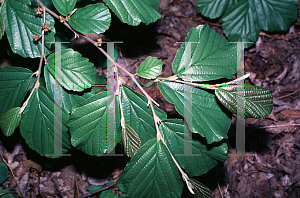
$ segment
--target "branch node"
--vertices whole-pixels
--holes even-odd
[[[57,16],[59,17],[59,21],[62,23],[64,23],[66,21],[64,17],[61,15]]]
[[[36,10],[35,15],[40,17],[43,13],[43,11],[42,7],[40,7],[38,6]]]
[[[102,39],[101,38],[97,39],[98,48],[99,47],[103,46],[102,45]]]

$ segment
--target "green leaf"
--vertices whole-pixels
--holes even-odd
[[[125,192],[124,187],[120,180],[117,180],[116,182],[116,186],[120,191],[124,192],[124,190]],[[123,193],[122,192],[122,194],[123,194]]]
[[[201,13],[203,16],[208,17],[212,19],[215,19],[221,16],[224,12],[226,8],[229,1],[230,0],[197,0],[197,13]]]
[[[76,0],[52,0],[54,6],[61,15],[66,16],[71,13],[75,6],[76,2]]]
[[[161,197],[176,198],[181,197],[183,186],[182,180],[166,146],[161,142],[155,139],[151,139],[143,146],[139,150],[131,160],[126,166],[124,170],[121,174],[119,178],[123,184],[128,197],[143,197],[154,198]]]
[[[137,133],[127,124],[126,124],[125,128],[122,128],[122,138],[124,149],[124,151],[127,156],[132,158],[139,149],[141,146],[141,141]]]
[[[8,169],[6,165],[3,161],[0,161],[0,184],[4,183],[8,177]]]
[[[82,103],[76,106],[72,111],[68,125],[70,128],[72,145],[77,148],[90,155],[101,155],[106,153],[107,141],[107,117],[108,105],[112,104],[114,97],[108,96],[106,91],[98,94],[86,100]],[[120,123],[119,112],[118,108],[119,108],[118,100],[116,98],[115,102],[115,106],[116,114],[115,113],[116,128],[119,128]],[[115,134],[114,146],[119,142],[118,137],[116,130],[114,136]],[[108,150],[107,153],[111,152],[111,150]]]
[[[85,89],[85,90],[81,92],[77,92],[66,90],[63,87],[61,90],[61,95],[62,107],[69,113],[70,113],[73,106],[78,104],[82,102],[90,97],[95,95],[94,91],[91,89]],[[54,85],[58,86],[60,87],[59,83],[56,80],[50,73],[46,67],[44,69],[44,75],[47,89],[53,98],[55,97],[54,90]]]
[[[55,71],[57,75],[56,79],[63,79],[61,84],[65,89],[69,90],[78,91],[82,91],[86,88],[90,88],[95,82],[97,72],[95,68],[91,62],[86,58],[82,58],[80,53],[71,49],[61,50],[61,65],[58,65],[56,69],[55,64],[55,52],[48,56],[47,60],[48,62],[47,67],[51,74],[55,77]]]
[[[4,18],[1,12],[0,13],[0,39],[1,39],[5,32],[5,23]]]
[[[105,86],[99,86],[102,85],[106,85],[106,78],[104,73],[101,73],[100,77],[97,73],[96,75],[96,79],[94,87],[93,85],[92,88],[94,91],[96,93],[102,90]]]
[[[4,115],[6,111],[13,108],[14,107],[21,106],[21,104],[27,92],[28,87],[32,76],[32,72],[28,69],[19,67],[17,67],[4,66],[0,68],[0,102],[1,106],[0,111],[0,118]]]
[[[90,185],[86,190],[90,192],[91,193],[101,189],[105,186],[103,185]]]
[[[227,133],[231,124],[231,116],[227,115],[220,107],[216,98],[214,94],[209,91],[200,89],[173,82],[164,81],[156,83],[158,86],[162,94],[167,100],[169,102],[175,104],[175,107],[179,114],[184,116],[185,96],[185,86],[186,86],[186,89],[190,89],[192,94],[191,108],[192,116],[192,123],[188,122],[189,127],[193,133],[199,133],[203,137],[205,137],[208,143],[217,142],[224,138],[228,138]]]
[[[151,108],[147,106],[148,102],[146,97],[136,92],[125,86],[120,89],[122,109],[124,113],[125,123],[129,125],[138,135],[141,141],[141,145],[145,144],[149,140],[156,137],[156,133],[155,126],[152,113]],[[160,109],[154,106],[156,114],[161,120],[167,119],[167,115]]]
[[[195,193],[194,196],[196,198],[212,198],[212,193],[209,188],[204,185],[198,181],[194,179],[190,178],[189,179],[188,181],[192,184],[194,193]]]
[[[28,102],[28,104],[24,111],[22,116],[20,128],[21,134],[26,141],[30,148],[34,150],[42,156],[48,154],[54,154],[54,148],[62,148],[62,154],[66,153],[67,151],[71,149],[70,137],[66,123],[69,118],[69,114],[65,110],[60,108],[56,103],[54,107],[54,100],[44,87],[40,87],[34,91],[31,97]],[[57,110],[61,111],[62,120],[55,116],[54,110]],[[54,136],[60,135],[58,142],[55,141],[56,138]],[[54,127],[58,127],[60,124],[62,128],[56,128],[56,132]],[[59,156],[51,156],[51,158],[61,157]],[[61,139],[61,143],[59,142]]]
[[[263,89],[263,88],[248,84],[243,85],[230,85],[219,88],[215,90],[215,93],[220,102],[229,110],[233,113],[237,114],[237,105],[244,106],[244,116],[247,118],[264,118],[268,116],[272,112],[273,104],[273,100],[272,95],[269,90]],[[239,94],[243,93],[244,97]]]
[[[229,11],[221,18],[222,26],[224,32],[228,38],[228,40],[235,42],[251,42],[255,43],[259,35],[260,29],[259,24],[257,20],[256,13],[256,8],[253,8],[255,9],[249,7],[249,1],[247,0],[241,0],[231,8],[231,11]],[[251,43],[248,44],[244,44],[246,48],[253,44]]]
[[[100,198],[104,198],[111,193],[111,190],[104,190],[106,191],[102,191],[99,197]]]
[[[161,14],[159,14],[158,9],[160,2],[160,0],[121,0],[123,1],[117,0],[104,0],[104,1],[109,7],[118,17],[123,23],[126,23],[133,26],[137,26],[138,25],[142,22],[146,24],[147,25],[151,23],[156,21],[157,19],[161,18]]]
[[[256,12],[257,20],[260,26],[260,28],[266,31],[283,31],[288,30],[290,26],[297,18],[298,9],[299,5],[297,0],[249,0],[249,5],[252,10]]]
[[[237,72],[237,45],[228,43],[228,41],[222,37],[216,32],[210,29],[208,25],[199,25],[199,26],[191,28],[190,33],[188,33],[186,38],[186,42],[198,42],[186,45],[186,43],[182,44],[176,54],[173,64],[173,70],[174,74],[178,74],[180,78],[191,81],[204,81],[213,80],[225,77],[226,78],[231,79],[233,74]],[[191,57],[187,63],[185,57]],[[188,45],[191,47],[191,52],[189,49]],[[191,53],[191,56],[188,54]]]
[[[235,41],[254,42],[257,40],[260,30],[262,29],[266,31],[284,31],[288,29],[292,23],[296,20],[297,16],[298,8],[298,4],[297,0],[288,0],[284,1],[280,0],[241,0],[233,6],[228,8],[221,20],[223,29],[224,32],[230,41]]]
[[[105,32],[109,27],[110,25],[111,20],[111,16],[109,10],[105,5],[101,3],[96,3],[98,4],[92,4],[87,6],[83,8],[78,8],[75,13],[71,16],[69,21],[68,22],[72,28],[79,32],[83,34],[92,33],[97,34]]]
[[[192,141],[192,137],[188,138],[189,134],[184,132],[184,124],[183,120],[176,119],[178,120],[170,119],[172,120],[166,120],[161,123],[159,127],[161,133],[166,143],[172,154],[181,167],[184,168],[188,175],[192,177],[195,176],[199,176],[204,174],[217,165],[219,161],[224,162],[227,156],[227,144],[223,143],[213,147],[202,142],[195,138]]]
[[[118,198],[119,196],[115,193],[111,192],[111,190],[107,190],[105,191],[101,193],[101,194],[99,198]],[[104,192],[106,192],[107,191],[107,193],[108,194],[104,195]]]
[[[0,197],[3,198],[16,198],[16,196],[10,191],[6,189],[2,189],[4,190],[0,190]]]
[[[141,63],[137,70],[137,75],[140,77],[148,79],[155,79],[158,75],[162,74],[161,73],[163,63],[155,57],[148,57],[146,60]]]
[[[35,17],[35,11],[27,6],[31,4],[29,0],[6,0],[3,5],[1,11],[5,20],[6,32],[12,51],[17,54],[25,58],[27,57],[34,58],[41,56],[42,48],[42,43],[41,39],[37,42],[33,42],[33,35],[40,35],[42,31],[42,26],[43,21],[42,17]],[[51,54],[51,44],[47,42],[53,42],[55,33],[54,20],[49,14],[46,14],[46,18],[47,24],[51,27],[51,31],[45,34],[45,55]]]
[[[1,118],[0,123],[1,128],[5,136],[9,137],[10,136],[14,133],[15,129],[17,128],[20,123],[21,119],[21,114],[19,114],[19,113],[21,109],[20,107],[14,107],[5,113],[3,117]]]
[[[222,14],[224,15],[229,14],[227,13],[231,12],[231,10],[238,2],[239,1],[241,0],[230,0],[229,3],[228,3],[224,13]]]

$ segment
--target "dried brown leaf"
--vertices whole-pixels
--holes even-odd
[[[292,118],[300,118],[300,110],[285,109],[281,111],[281,115],[282,114],[285,116]]]
[[[42,169],[41,165],[35,162],[30,160],[26,160],[24,163],[24,167],[28,169],[33,168],[37,170],[39,172],[43,171],[42,170]]]

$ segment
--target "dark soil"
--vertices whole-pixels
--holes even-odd
[[[247,82],[270,90],[274,98],[274,106],[272,114],[264,119],[246,119],[246,156],[231,155],[222,163],[201,177],[196,178],[210,188],[213,192],[213,197],[219,198],[258,197],[300,197],[300,92],[300,17],[298,21],[293,24],[289,31],[281,33],[267,33],[261,32],[258,43],[245,51],[245,71],[251,73]],[[6,138],[1,134],[0,151],[8,162],[15,175],[16,182],[11,175],[4,184],[5,188],[19,192],[16,180],[25,195],[44,197],[76,197],[78,193],[82,195],[87,194],[86,188],[91,184],[99,185],[107,182],[110,177],[116,178],[129,159],[125,157],[116,157],[97,158],[88,156],[76,150],[71,157],[64,157],[54,160],[41,157],[29,148],[17,131],[12,137]],[[113,16],[111,28],[103,35],[99,35],[104,40],[123,41],[123,44],[118,44],[119,54],[118,63],[134,74],[139,64],[149,56],[155,56],[164,63],[162,76],[172,76],[172,63],[177,50],[184,39],[190,28],[202,24],[208,23],[210,27],[223,36],[221,25],[217,20],[209,20],[196,13],[196,2],[189,0],[162,0],[159,10],[163,17],[154,24],[131,27],[121,23],[117,17]],[[145,89],[160,105],[163,110],[167,112],[169,117],[179,117],[173,105],[168,103],[162,96],[157,87],[154,85]],[[80,51],[98,66],[100,53],[81,39],[77,39],[70,45]],[[228,154],[236,154],[235,143],[236,131],[235,127],[236,117],[233,116],[228,142],[229,149]],[[127,75],[120,72],[122,82],[135,90],[139,91]],[[2,47],[0,65],[8,65],[11,58]],[[14,64],[22,66],[27,60],[13,58]],[[191,197],[185,188],[183,197]],[[7,45],[5,39],[1,39],[1,46]],[[122,152],[121,148],[117,148],[117,152]],[[99,72],[106,70],[99,68]],[[140,79],[144,84],[149,81],[144,81]],[[77,184],[74,179],[75,172]],[[75,189],[78,184],[78,192]]]

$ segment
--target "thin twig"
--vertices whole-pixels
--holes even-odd
[[[128,75],[134,82],[146,97],[147,99],[152,101],[156,106],[159,106],[159,104],[150,97],[141,86],[137,81],[135,78],[135,76],[129,72],[113,60],[114,59],[110,57],[102,48],[98,46],[97,42],[96,42],[89,38],[83,35],[79,34],[82,37],[86,40],[93,44],[96,47],[104,54],[107,58],[108,59],[115,65]]]
[[[79,197],[80,198],[85,198],[93,195],[97,193],[101,192],[110,188],[116,185],[116,183],[113,183],[103,188],[98,190],[86,195]]]
[[[160,132],[158,125],[159,123],[160,125],[161,121],[157,115],[156,116],[155,110],[151,101],[149,99],[148,101],[148,105],[150,105],[152,111],[153,117],[155,123],[155,127],[157,132],[157,140],[162,142],[166,147],[169,152],[172,159],[179,171],[182,175],[183,180],[185,181],[188,188],[191,193],[194,194],[193,189],[192,191],[191,186],[192,184],[188,181],[189,179],[188,175],[184,172],[178,163],[168,147]]]
[[[250,73],[248,73],[236,79],[225,83],[212,85],[202,84],[190,82],[185,81],[177,80],[176,75],[175,78],[170,78],[158,77],[157,80],[166,80],[174,82],[177,82],[183,84],[189,85],[195,87],[199,87],[209,89],[213,89],[211,90],[217,89],[222,86],[228,86],[226,85],[236,84],[236,83],[245,79],[249,77],[250,75]]]
[[[222,192],[218,181],[217,181],[219,192],[222,198],[223,198]]]
[[[300,91],[300,88],[298,89],[297,90],[293,92],[283,96],[277,97],[277,99],[281,99],[292,95]]]
[[[79,191],[77,180],[75,168],[73,164],[72,164],[74,175],[75,184],[78,196],[79,197],[80,196]]]
[[[152,102],[148,100],[148,104],[150,105],[152,112],[155,125],[155,126],[157,133],[157,140],[159,141],[161,140],[165,143],[163,138],[162,137],[161,133],[160,133],[158,125],[161,121],[157,115],[156,115]]]
[[[45,55],[44,50],[44,46],[45,40],[44,39],[45,31],[46,30],[42,29],[42,52],[41,57],[43,57]],[[46,24],[46,14],[45,9],[46,8],[42,7],[43,11],[43,24]]]
[[[295,33],[291,34],[283,35],[279,36],[281,35],[270,35],[263,32],[260,32],[260,35],[274,38],[281,38],[285,39],[292,36],[300,34],[300,32]]]
[[[101,51],[111,62],[127,74],[135,83],[142,92],[146,97],[147,99],[152,101],[155,105],[159,106],[159,104],[150,97],[136,80],[134,75],[129,72],[113,60],[102,48],[98,46],[98,43],[89,38],[82,34],[77,33],[71,28],[67,22],[62,23],[75,34],[75,38],[76,36],[80,36],[86,40],[91,43]],[[37,1],[41,7],[47,11],[50,14],[56,18],[59,19],[58,15],[49,9],[45,6],[44,6],[40,0],[37,0]]]
[[[44,10],[54,17],[59,20],[59,16],[54,12],[45,6],[43,4],[40,0],[37,0],[37,1],[39,4],[43,9]],[[63,24],[70,30],[74,33],[76,39],[76,37],[78,37],[77,31],[76,33],[71,27],[70,27],[68,23],[64,21]]]
[[[7,166],[12,174],[13,177],[15,181],[20,192],[22,196],[23,198],[24,196],[18,183],[13,172],[13,171],[8,163],[7,161],[6,163],[6,161],[2,155],[0,154],[3,161]]]
[[[287,124],[283,125],[272,125],[261,127],[258,128],[272,128],[281,127],[294,126],[300,126],[300,124]]]
[[[44,36],[45,32],[43,28],[41,36],[42,38],[42,51],[40,59],[39,66],[37,71],[32,74],[37,76],[37,78],[34,84],[34,88],[32,89],[30,94],[26,101],[23,104],[18,114],[24,113],[23,112],[27,105],[29,100],[31,97],[34,91],[34,90],[38,88],[40,84],[39,82],[41,71],[43,60],[45,58],[44,49]],[[43,21],[44,25],[46,21],[45,13],[45,9],[44,8],[46,7],[42,7],[43,9]]]

